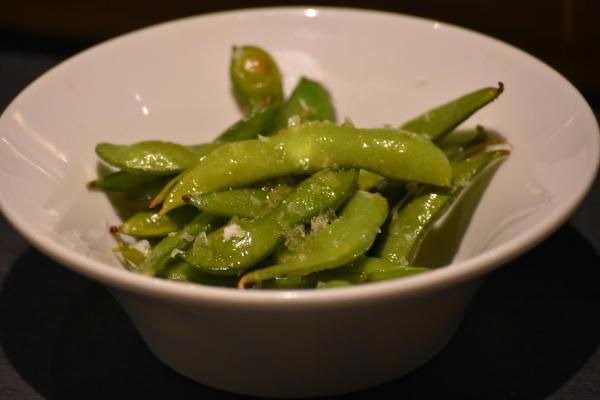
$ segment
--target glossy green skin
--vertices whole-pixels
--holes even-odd
[[[138,238],[158,238],[163,237],[173,232],[180,230],[184,225],[188,223],[198,214],[198,210],[192,207],[183,207],[161,216],[155,211],[147,210],[141,211],[135,214],[119,226],[119,232],[125,234]]]
[[[318,272],[304,276],[296,276],[278,277],[261,282],[261,288],[282,289],[307,288],[322,288],[354,285],[393,279],[401,278],[422,273],[430,270],[428,268],[411,266],[397,265],[381,258],[367,257],[360,257],[348,265],[332,269]]]
[[[358,189],[361,190],[370,191],[377,188],[377,185],[385,178],[382,176],[363,169],[359,170],[358,185]]]
[[[194,283],[212,286],[231,287],[235,287],[237,283],[237,277],[233,276],[222,276],[205,273],[183,261],[179,261],[165,266],[164,270],[160,273],[159,277],[171,280]]]
[[[89,183],[88,186],[91,189],[97,189],[106,191],[127,192],[136,189],[141,186],[160,179],[160,177],[149,175],[143,175],[135,174],[123,171],[117,171],[97,179]]]
[[[213,146],[216,148],[221,146],[224,143],[252,139],[256,138],[259,134],[264,136],[273,133],[275,121],[279,108],[278,106],[273,106],[257,112],[245,119],[239,121],[224,132],[212,143],[208,145],[198,145],[200,148],[204,146],[209,149]],[[150,209],[161,203],[174,185],[183,177],[187,170],[181,172],[165,185],[158,193],[150,203]]]
[[[244,218],[255,218],[265,213],[269,208],[274,206],[290,193],[293,188],[287,185],[278,185],[274,187],[236,189],[225,191],[210,192],[203,194],[196,194],[189,197],[188,203],[200,209],[213,214],[223,216],[236,216]]]
[[[356,183],[356,171],[333,171],[325,170],[317,173],[300,183],[292,193],[276,207],[263,217],[252,220],[241,220],[235,221],[241,235],[225,238],[226,232],[231,229],[233,223],[212,233],[204,243],[197,243],[184,257],[185,261],[204,272],[219,275],[238,275],[270,255],[285,239],[286,233],[295,225],[309,221],[313,217],[328,210],[335,210],[354,192]]]
[[[123,264],[125,268],[130,269],[135,269],[144,261],[145,257],[143,253],[137,249],[130,246],[124,243],[120,243],[118,247],[112,251],[120,253],[123,258]]]
[[[324,122],[317,122],[288,128],[265,140],[251,140],[228,144],[214,151],[194,167],[175,186],[164,201],[162,213],[183,205],[182,196],[194,193],[205,193],[226,188],[244,187],[256,182],[282,176],[306,174],[327,168],[362,168],[395,180],[404,180],[443,186],[450,186],[452,173],[449,162],[443,152],[431,142],[413,134],[399,130],[383,128],[379,129],[361,129]]]
[[[211,152],[222,145],[221,143],[212,143],[190,146],[186,146],[171,142],[155,140],[138,142],[130,145],[119,145],[108,143],[100,143],[96,145],[96,153],[105,162],[124,171],[136,174],[159,175],[171,175],[182,171],[190,166],[194,165]]]
[[[502,91],[503,85],[498,88],[485,88],[468,94],[423,114],[404,124],[401,128],[413,132],[423,135],[433,141],[438,142],[445,138],[447,134],[454,130],[457,126],[478,110],[499,96]],[[476,136],[472,139],[471,143],[466,143],[446,145],[442,145],[438,143],[449,159],[461,153],[464,148],[486,136],[484,130],[481,128]],[[384,178],[369,171],[361,171],[359,178],[359,189],[366,190],[371,190]]]
[[[126,197],[143,208],[147,208],[153,200],[162,190],[172,177],[171,175],[162,176],[133,174],[125,171],[118,171],[105,176],[89,183],[87,188],[96,189],[109,192],[118,192],[125,193]]]
[[[472,149],[476,146],[484,146],[489,143],[490,143],[493,138],[482,126],[478,125],[473,129],[454,132],[450,135],[445,137],[435,143],[445,152],[450,161],[463,156],[465,149]]]
[[[163,187],[149,204],[149,208],[153,208],[157,206],[162,203],[165,198],[175,186],[191,169],[189,168],[172,177]]]
[[[151,203],[165,187],[173,178],[172,174],[166,176],[162,176],[157,179],[150,182],[144,185],[139,186],[127,192],[126,193],[126,197],[130,200],[147,209]]]
[[[472,92],[433,109],[403,124],[400,128],[423,135],[433,141],[437,141],[446,135],[481,108],[495,99],[503,92],[503,85],[500,83],[498,88],[488,87]]]
[[[330,94],[326,88],[318,82],[304,77],[303,76],[282,108],[277,120],[276,130],[279,130],[288,127],[291,117],[298,117],[301,122],[312,121],[325,121],[336,122],[336,111]]]
[[[489,165],[495,160],[505,157],[507,153],[503,151],[496,151],[492,152],[479,153],[464,159],[458,159],[452,162],[454,176],[452,188],[447,189],[424,187],[401,208],[386,228],[383,242],[380,244],[378,253],[380,257],[396,264],[409,265],[413,262],[417,254],[425,234],[457,197],[460,192],[471,182]]]
[[[215,147],[219,147],[222,143],[246,140],[255,138],[259,135],[266,136],[272,134],[275,128],[275,120],[278,113],[279,113],[280,107],[276,105],[258,111],[246,118],[239,121],[229,128],[219,136],[217,138],[214,143]],[[166,185],[162,189],[150,204],[150,209],[160,204],[171,189],[183,176],[188,170],[182,172],[175,177]]]
[[[223,141],[230,142],[257,138],[257,135],[268,136],[288,126],[291,117],[297,116],[303,121],[336,121],[336,112],[330,94],[320,83],[303,77],[293,91],[289,98],[283,105],[278,104],[260,109],[233,125],[217,137],[216,141]]]
[[[405,277],[418,274],[429,271],[428,268],[415,266],[399,265],[380,258],[370,257],[362,257],[347,266],[338,269],[327,271],[331,273],[322,275],[323,281],[336,280],[344,280],[353,284],[357,284],[366,283]]]
[[[308,234],[295,250],[282,253],[278,260],[279,264],[249,272],[241,278],[237,286],[242,288],[249,283],[259,282],[281,276],[304,276],[317,272],[346,265],[364,254],[373,244],[381,226],[386,220],[388,213],[387,201],[380,195],[362,191],[357,191],[348,201],[335,221],[323,229],[313,234]]]
[[[268,136],[274,133],[279,129],[276,126],[276,121],[281,109],[281,105],[275,105],[261,109],[240,120],[226,130],[215,139],[216,142],[232,142],[257,138],[259,134],[263,136]]]
[[[245,114],[250,114],[267,106],[283,103],[283,93],[282,78],[277,64],[270,54],[260,48],[253,46],[233,46],[230,65],[230,76],[234,91],[240,107]]]
[[[304,120],[326,120],[335,121],[335,110],[331,97],[326,89],[317,82],[303,77],[284,106],[278,104],[260,109],[243,119],[237,122],[216,138],[215,142],[221,143],[255,139],[258,135],[268,136],[281,129],[286,127],[290,117],[299,113]],[[151,203],[153,207],[163,200],[164,196],[158,196],[155,201]]]
[[[173,255],[174,248],[184,252],[191,247],[196,237],[203,232],[209,233],[223,224],[227,221],[221,217],[206,213],[200,213],[188,224],[175,234],[164,238],[150,251],[143,263],[139,264],[138,271],[150,275],[154,275],[161,272],[167,265],[178,261]]]

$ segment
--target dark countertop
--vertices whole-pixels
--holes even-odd
[[[448,398],[477,399],[600,399],[600,181],[597,180],[587,198],[570,220],[544,242],[520,258],[491,274],[476,296],[455,336],[446,348],[430,362],[402,379],[370,390],[341,397],[348,398],[394,397],[408,399]],[[32,399],[181,398],[232,397],[232,395],[194,383],[167,368],[150,353],[118,304],[103,287],[66,269],[40,253],[24,241],[0,215],[0,394],[0,399]],[[33,79],[83,46],[47,43],[22,38],[18,43],[12,40],[0,42],[0,111]],[[589,95],[588,100],[600,116],[600,98]]]

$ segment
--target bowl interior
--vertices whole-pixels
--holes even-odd
[[[452,247],[447,238],[462,238],[450,252],[456,261],[496,253],[503,259],[521,252],[557,227],[579,203],[595,176],[598,160],[598,126],[589,108],[577,91],[555,71],[519,50],[485,36],[437,22],[383,13],[322,8],[286,8],[238,11],[186,19],[142,30],[101,44],[59,65],[28,87],[5,111],[0,120],[0,202],[5,215],[30,241],[59,260],[75,267],[85,259],[89,269],[108,268],[95,262],[119,266],[111,251],[114,244],[106,228],[120,221],[104,194],[86,190],[85,183],[97,177],[99,165],[93,146],[100,141],[127,143],[148,139],[160,139],[192,144],[208,141],[240,117],[231,94],[228,75],[228,61],[232,44],[258,44],[272,52],[282,68],[288,93],[302,74],[325,83],[333,94],[340,118],[350,117],[356,126],[398,125],[421,112],[467,92],[502,81],[506,89],[500,98],[466,122],[462,128],[473,128],[477,123],[497,131],[513,144],[512,154],[491,179],[464,233],[441,227],[428,245]],[[461,221],[459,212],[451,218]]]

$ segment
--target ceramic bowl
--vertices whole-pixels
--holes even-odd
[[[393,14],[334,8],[278,8],[235,11],[184,19],[137,31],[94,47],[60,64],[30,85],[7,108],[0,119],[0,201],[3,214],[32,245],[72,270],[107,286],[126,311],[151,351],[169,367],[200,383],[235,392],[263,396],[316,396],[352,391],[396,379],[432,358],[451,338],[472,295],[485,275],[532,247],[558,228],[581,202],[596,174],[599,153],[599,129],[590,109],[576,89],[553,69],[518,49],[478,33],[434,21]],[[349,116],[357,126],[397,125],[431,107],[478,88],[503,82],[506,90],[499,99],[467,121],[464,129],[480,124],[500,132],[514,146],[511,156],[501,165],[485,189],[478,192],[480,199],[465,230],[458,235],[443,222],[432,234],[433,248],[446,249],[455,241],[448,265],[415,277],[360,286],[327,290],[243,291],[170,282],[135,274],[120,267],[111,250],[115,243],[106,228],[119,222],[118,215],[102,193],[87,191],[85,184],[97,176],[98,162],[93,146],[100,141],[129,143],[145,139],[164,139],[185,143],[208,141],[240,117],[231,92],[227,70],[232,44],[257,44],[269,50],[279,62],[288,92],[302,74],[325,83],[333,94],[340,117]]]

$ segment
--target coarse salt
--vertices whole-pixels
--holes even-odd
[[[179,255],[183,255],[185,252],[180,249],[176,248],[175,248],[171,251],[170,256],[172,258],[174,258]]]
[[[140,240],[130,246],[143,254],[145,256],[147,255],[150,250],[151,246],[148,240]]]
[[[231,224],[227,226],[224,229],[223,237],[224,241],[228,241],[232,239],[233,238],[243,238],[245,235],[245,231],[237,224]]]

